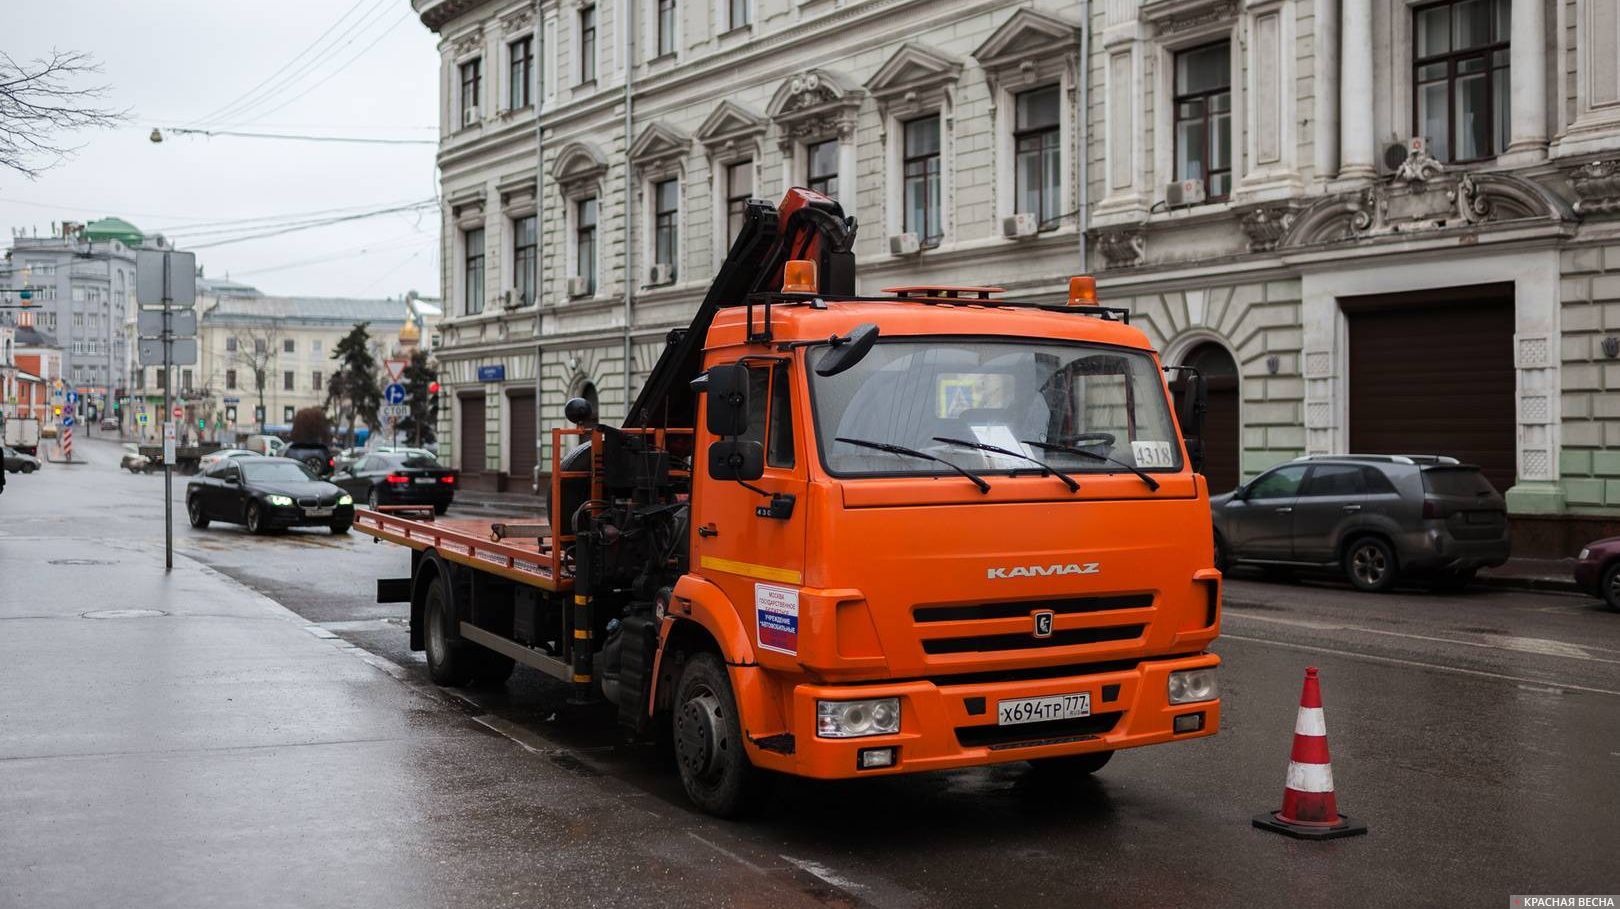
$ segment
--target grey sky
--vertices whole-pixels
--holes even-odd
[[[267,4],[234,0],[80,0],[70,3],[6,0],[0,4],[0,48],[21,63],[57,49],[89,51],[102,65],[108,106],[132,111],[127,127],[69,137],[81,150],[34,181],[0,171],[0,226],[20,228],[46,235],[53,221],[122,216],[148,233],[161,231],[191,248],[226,236],[194,224],[342,209],[357,211],[430,199],[435,195],[434,145],[355,145],[234,138],[192,138],[168,134],[161,145],[147,139],[153,126],[187,126],[243,96],[336,24],[324,41],[325,54],[308,54],[276,79],[283,80],[319,56],[322,60],[278,90],[266,85],[264,102],[210,128],[431,140],[436,137],[438,60],[434,36],[414,18],[408,0],[285,0]],[[429,296],[438,294],[437,215],[431,210],[356,221],[196,251],[207,274],[240,278],[270,293],[384,297],[414,288]]]

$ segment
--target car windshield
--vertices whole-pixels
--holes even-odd
[[[281,461],[267,459],[262,461],[243,461],[240,466],[244,476],[249,482],[301,482],[319,479],[301,463],[289,460]]]
[[[855,367],[832,377],[811,376],[818,440],[826,469],[836,475],[934,475],[951,471],[944,465],[836,441],[839,437],[906,446],[981,472],[1040,470],[1029,461],[937,440],[945,438],[989,445],[1043,460],[1067,472],[1118,471],[1108,458],[1147,470],[1180,471],[1181,453],[1160,372],[1146,352],[1092,345],[1021,340],[931,338],[881,341]],[[809,354],[811,367],[831,348],[818,347]],[[1080,449],[1082,453],[1045,448],[1041,445]]]

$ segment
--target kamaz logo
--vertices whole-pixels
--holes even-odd
[[[1100,563],[1094,562],[1075,563],[1044,565],[1019,566],[1010,568],[987,568],[987,579],[1004,579],[1008,578],[1095,574],[1100,572]]]

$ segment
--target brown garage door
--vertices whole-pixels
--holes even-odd
[[[460,471],[470,474],[483,472],[486,468],[485,449],[485,397],[481,396],[460,397],[459,441],[460,445]]]
[[[536,436],[535,398],[532,393],[512,393],[509,397],[510,426],[508,458],[510,482],[509,491],[526,492],[531,490],[532,472],[537,460],[535,446]]]
[[[1512,486],[1515,476],[1515,380],[1512,352],[1514,325],[1513,284],[1505,283],[1408,294],[1342,298],[1349,327],[1349,434],[1351,451],[1362,453],[1413,453],[1449,455],[1480,466],[1500,492]]]

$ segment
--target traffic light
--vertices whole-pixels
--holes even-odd
[[[440,391],[440,383],[434,381],[429,383],[428,388],[429,395],[437,395]]]
[[[196,421],[199,431],[205,430],[206,426],[206,419],[202,417],[198,417]]]
[[[121,408],[120,403],[117,399],[114,399],[112,403],[112,410],[115,415],[119,413]]]
[[[54,417],[60,418],[63,410],[62,405],[58,404],[59,405],[53,405],[54,411]]]

